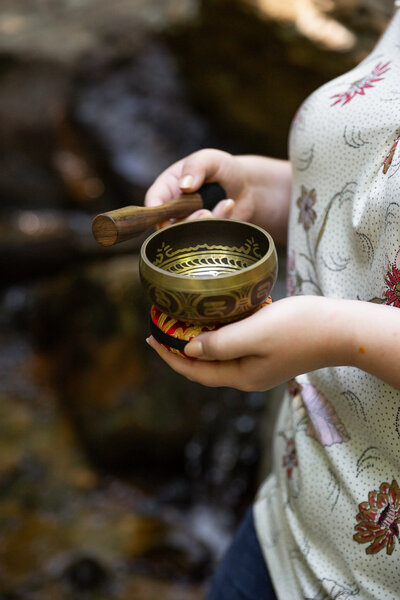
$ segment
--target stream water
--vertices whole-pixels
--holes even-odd
[[[253,132],[243,137],[223,128],[190,101],[167,36],[130,29],[123,19],[107,22],[107,3],[99,2],[95,20],[88,2],[70,23],[68,10],[63,23],[53,13],[48,37],[40,35],[41,16],[30,12],[6,23],[7,27],[33,27],[6,52],[22,52],[23,61],[0,56],[2,68],[0,108],[6,116],[7,158],[0,172],[0,277],[0,600],[125,600],[200,600],[216,563],[226,547],[236,525],[257,488],[266,438],[265,420],[270,396],[259,393],[246,394],[232,389],[207,389],[184,380],[169,370],[145,344],[149,309],[139,282],[137,256],[141,239],[106,252],[94,243],[90,230],[91,217],[97,212],[133,202],[142,203],[145,189],[165,166],[200,147],[217,146],[234,152],[249,149]],[[87,25],[98,27],[98,46],[76,63],[68,62],[89,39],[81,33]],[[51,49],[58,26],[61,40],[72,27],[68,46]],[[284,295],[282,270],[273,298]],[[246,30],[253,35],[255,18],[250,17]],[[120,2],[117,9],[124,15],[129,3]],[[29,43],[37,48],[27,61]],[[190,15],[198,15],[193,1]],[[231,35],[235,37],[237,15]]]
[[[202,598],[204,584],[229,540],[234,526],[256,487],[260,445],[258,421],[263,411],[266,396],[223,389],[209,393],[203,388],[181,382],[145,353],[144,334],[138,334],[138,309],[125,305],[130,294],[114,290],[112,283],[129,287],[124,268],[104,278],[104,266],[101,262],[102,286],[96,278],[99,272],[91,266],[77,274],[78,266],[54,279],[6,288],[2,295],[0,357],[0,599],[77,597],[94,598]],[[114,318],[108,326],[103,322],[114,312]]]

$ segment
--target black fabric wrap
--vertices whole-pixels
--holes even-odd
[[[164,344],[170,347],[178,350],[184,353],[184,349],[188,342],[189,341],[178,339],[162,331],[153,321],[150,316],[149,323],[150,331],[153,336],[159,343]]]
[[[223,187],[216,183],[206,183],[197,191],[201,195],[203,202],[203,207],[206,209],[211,211],[216,205],[220,201],[226,199],[226,193]]]

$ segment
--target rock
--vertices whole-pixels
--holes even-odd
[[[130,585],[125,588],[126,600],[134,598],[136,600],[160,600],[161,597],[164,600],[204,600],[206,591],[205,585],[201,585],[196,587],[179,583],[171,584],[166,584],[164,581],[142,576],[138,576],[133,579]]]
[[[110,577],[106,569],[97,559],[90,556],[84,556],[76,559],[70,564],[68,565],[63,574],[63,577],[67,584],[77,593],[87,593],[93,591],[100,590],[106,587]]]
[[[174,0],[153,3],[123,0],[115,7],[103,1],[87,0],[83,3],[57,2],[44,12],[27,0],[18,5],[8,0],[0,7],[0,59],[1,65],[0,118],[5,152],[1,153],[0,166],[1,203],[3,208],[37,209],[74,207],[91,213],[133,202],[142,204],[145,189],[160,171],[183,155],[204,146],[217,145],[232,151],[262,152],[285,156],[288,125],[305,95],[327,80],[350,67],[372,47],[387,21],[392,7],[391,1],[365,0],[291,0],[282,4],[271,0],[212,1],[178,3]],[[187,90],[192,98],[192,106],[188,103]]]
[[[55,143],[53,124],[54,115],[57,107],[64,106],[70,90],[70,81],[68,75],[53,63],[33,63],[29,60],[25,61],[12,60],[3,56],[0,60],[1,65],[0,108],[0,122],[2,130],[2,149],[0,161],[0,183],[1,191],[0,200],[2,209],[21,206],[32,209],[46,207],[61,208],[63,200],[63,188],[49,162]]]
[[[55,0],[50,6],[40,7],[30,0],[22,0],[17,5],[11,0],[3,0],[0,9],[0,52],[12,56],[28,56],[34,59],[55,60],[61,64],[72,65],[81,60],[83,55],[98,51],[111,37],[113,42],[118,44],[118,38],[127,38],[129,33],[136,32],[137,25],[142,29],[160,30],[173,23],[184,22],[194,17],[198,3],[194,0],[187,0],[183,3],[176,0],[154,0],[150,3],[145,0],[119,0],[117,4],[112,5],[105,0],[86,0],[82,2]]]
[[[1,64],[0,119],[4,149],[0,163],[1,205],[28,209],[71,206],[94,212],[133,201],[142,204],[144,190],[163,168],[183,155],[202,146],[217,145],[233,151],[255,151],[285,156],[288,124],[304,97],[317,86],[352,66],[369,51],[386,24],[392,9],[392,0],[288,0],[284,3],[273,0],[220,0],[151,2],[122,0],[115,6],[99,0],[56,2],[44,11],[28,0],[17,4],[8,0],[0,7],[0,60]],[[192,97],[192,107],[186,100],[187,89]]]
[[[3,259],[0,265],[0,277],[4,285],[10,285],[58,274],[70,266],[83,261],[88,261],[96,257],[106,259],[116,255],[137,252],[148,233],[133,238],[125,243],[106,248],[98,244],[95,240],[92,233],[92,217],[80,211],[75,211],[56,209],[23,209],[9,211],[7,215],[0,219],[0,252]]]
[[[393,2],[371,2],[364,0],[324,3],[317,0],[292,0],[278,3],[273,0],[247,0],[232,2],[225,0],[203,0],[198,19],[182,27],[171,27],[165,34],[167,42],[174,53],[188,88],[192,102],[206,118],[212,120],[220,136],[227,135],[229,140],[235,139],[240,152],[258,152],[286,158],[288,132],[291,120],[304,98],[322,84],[349,69],[362,59],[372,48],[387,22]],[[327,6],[332,8],[332,17],[328,11]]]
[[[90,64],[90,75],[82,68],[82,82],[73,99],[76,119],[93,137],[99,141],[108,154],[113,170],[127,182],[145,190],[161,172],[180,157],[188,154],[201,147],[217,144],[217,140],[212,135],[209,125],[188,105],[183,82],[178,75],[174,59],[165,45],[156,40],[149,39],[131,60],[107,70],[103,66],[95,72]]]
[[[392,0],[374,0],[370,1],[362,0],[332,0],[328,1],[320,0],[290,0],[284,3],[277,3],[272,0],[246,0],[249,5],[257,8],[262,17],[292,27],[296,35],[305,37],[315,44],[323,48],[339,52],[348,51],[356,51],[362,41],[381,33],[392,13],[393,5]]]
[[[75,424],[84,445],[94,463],[112,473],[123,471],[127,474],[146,475],[148,485],[158,487],[160,503],[189,505],[195,499],[205,502],[221,503],[235,515],[239,514],[255,490],[260,448],[257,419],[263,411],[265,394],[248,394],[230,389],[208,389],[190,382],[174,373],[145,343],[149,307],[138,279],[138,265],[135,256],[121,257],[66,273],[37,289],[29,319],[31,332],[38,355],[36,361],[38,375],[52,387]]]
[[[158,47],[157,32],[173,23],[184,22],[194,17],[198,8],[195,0],[182,3],[175,0],[151,2],[122,0],[115,6],[101,0],[87,0],[82,3],[57,1],[43,11],[27,0],[17,4],[7,1],[0,7],[0,62],[1,66],[0,119],[4,152],[0,161],[0,182],[2,207],[41,208],[58,208],[67,203],[87,210],[98,211],[119,206],[130,201],[133,194],[137,194],[136,202],[142,203],[144,189],[151,181],[160,163],[150,166],[157,156],[163,166],[177,159],[179,153],[189,151],[205,142],[204,124],[185,103],[183,91],[167,49]],[[74,116],[82,118],[85,128],[76,123]],[[179,116],[181,120],[180,127],[175,127]],[[123,187],[128,181],[129,189]]]
[[[69,422],[59,408],[55,397],[39,378],[31,347],[14,333],[1,334],[0,349],[0,597],[4,600],[61,600],[67,598],[88,598],[120,599],[157,597],[160,591],[163,598],[193,600],[202,598],[203,584],[195,581],[204,562],[210,564],[210,554],[177,517],[173,520],[156,507],[152,500],[129,484],[110,478],[102,478],[87,461],[78,444]]]
[[[31,322],[36,346],[42,354],[42,363],[47,366],[51,381],[75,421],[93,459],[99,464],[115,469],[168,465],[172,470],[182,464],[185,445],[192,435],[198,421],[203,395],[200,386],[193,387],[171,371],[144,342],[148,332],[148,307],[138,277],[138,262],[134,256],[109,261],[54,280],[39,291]]]

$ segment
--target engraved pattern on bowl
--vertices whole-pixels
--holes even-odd
[[[244,222],[221,219],[205,219],[196,221],[189,221],[170,226],[155,233],[144,242],[141,249],[140,272],[142,283],[151,301],[159,310],[181,320],[202,324],[221,323],[229,322],[245,316],[256,310],[270,293],[277,277],[277,260],[275,247],[271,236],[261,228]]]
[[[233,246],[201,244],[191,247],[175,250],[168,244],[162,243],[157,252],[156,260],[154,260],[154,265],[169,272],[186,276],[199,278],[210,277],[216,277],[247,268],[262,258],[262,256],[259,251],[259,244],[252,238],[248,238],[242,246],[238,247]]]

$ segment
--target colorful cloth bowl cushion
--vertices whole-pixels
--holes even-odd
[[[150,332],[157,341],[170,351],[186,358],[190,358],[184,352],[184,348],[189,341],[201,333],[208,332],[219,328],[219,325],[200,325],[182,321],[172,317],[160,311],[153,305],[150,312]],[[269,297],[259,306],[261,308],[271,303],[272,299]]]

